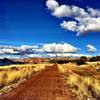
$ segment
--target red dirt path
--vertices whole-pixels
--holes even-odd
[[[4,94],[0,96],[0,100],[72,100],[72,98],[71,94],[67,89],[65,86],[60,74],[58,70],[57,65],[54,65],[48,68],[36,75],[35,76],[33,75],[30,79],[23,83],[18,86],[18,87],[6,94]]]

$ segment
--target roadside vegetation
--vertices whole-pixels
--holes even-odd
[[[86,62],[85,64],[79,65],[71,63],[64,64],[60,64],[59,67],[60,72],[61,72],[65,81],[66,86],[70,89],[68,90],[71,90],[73,94],[75,94],[77,96],[78,100],[100,100],[100,62]]]
[[[35,73],[45,69],[48,64],[25,64],[21,65],[14,65],[4,66],[0,66],[0,94],[4,93],[10,90],[15,87],[19,84],[25,80],[26,80],[31,77],[31,75]]]

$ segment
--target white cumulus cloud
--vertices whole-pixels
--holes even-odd
[[[46,52],[56,52],[54,53],[61,52],[59,53],[68,52],[73,53],[78,51],[79,49],[76,47],[70,44],[66,43],[62,44],[58,43],[59,44],[53,43],[49,44],[44,44],[43,46],[43,50]]]
[[[37,49],[40,48],[36,45],[22,45],[20,46],[0,46],[0,54],[23,54],[23,52],[28,53],[30,52],[34,52],[36,48]]]
[[[3,48],[5,49],[0,49],[0,54],[15,54],[19,52],[12,50],[14,49],[11,49],[7,48],[9,49]]]
[[[51,10],[52,15],[58,17],[58,18],[67,17],[72,17],[76,20],[74,21],[69,21],[71,20],[67,21],[64,21],[59,25],[64,29],[72,31],[77,32],[77,36],[81,34],[87,33],[90,32],[100,32],[100,26],[99,28],[100,24],[100,10],[98,9],[96,9],[88,7],[85,9],[82,8],[74,5],[64,5],[66,4],[61,5],[55,0],[47,0],[46,5],[48,8],[49,9]],[[52,3],[49,2],[56,2],[54,3],[53,4],[56,4],[56,6],[49,6],[49,4],[52,4]]]
[[[89,8],[87,10],[90,14],[92,17],[100,17],[100,10],[99,9]]]
[[[49,7],[47,8],[54,11],[59,5],[60,4],[56,1],[54,0],[49,0],[46,2],[46,6]]]
[[[58,7],[57,7],[52,14],[53,15],[60,18],[61,17],[71,16],[72,14],[71,7],[66,5],[62,5]]]
[[[77,31],[77,23],[74,21],[62,21],[64,22],[59,25],[64,29],[73,31]]]
[[[75,21],[63,21],[60,25],[63,29],[68,30],[75,32],[77,32],[77,36],[78,36],[83,33],[94,32],[99,32],[100,30],[100,18],[87,18],[81,19],[77,18],[77,20],[80,22],[78,23]]]
[[[97,51],[96,47],[92,46],[94,45],[89,44],[87,45],[88,51],[89,52],[96,52]]]
[[[100,30],[100,26],[99,28],[100,24],[100,17],[96,18],[89,18],[79,19],[79,21],[78,32],[81,33],[94,32],[99,32]]]

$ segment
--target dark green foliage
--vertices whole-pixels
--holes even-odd
[[[87,57],[84,56],[80,57],[81,58],[77,61],[77,65],[81,65],[85,64],[88,60]]]
[[[94,56],[96,57],[92,57],[88,60],[92,62],[93,61],[100,61],[100,56]]]

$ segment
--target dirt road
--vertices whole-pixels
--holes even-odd
[[[54,65],[48,68],[36,75],[32,77],[28,80],[25,82],[21,84],[16,88],[8,93],[1,96],[0,95],[0,100],[72,100],[70,92],[68,91],[64,85],[64,83],[58,70],[57,65]]]

